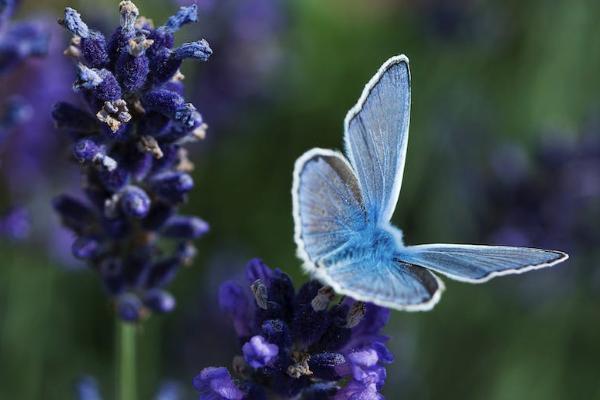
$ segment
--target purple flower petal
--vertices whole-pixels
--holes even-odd
[[[241,400],[244,398],[244,394],[234,383],[228,370],[223,367],[209,367],[202,370],[193,380],[193,385],[200,394],[200,400]]]
[[[248,342],[243,345],[242,350],[246,361],[251,367],[256,369],[264,367],[271,363],[278,354],[279,353],[279,349],[277,345],[269,343],[262,336],[258,335],[251,338]]]

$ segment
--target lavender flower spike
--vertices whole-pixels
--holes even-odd
[[[252,400],[272,398],[291,399],[382,400],[380,392],[386,377],[385,365],[394,360],[385,344],[388,338],[380,333],[389,318],[389,310],[370,304],[361,303],[350,299],[334,302],[335,292],[316,281],[309,281],[296,292],[289,277],[279,270],[272,270],[257,259],[249,262],[246,270],[247,284],[245,290],[239,285],[230,281],[223,284],[219,292],[219,302],[223,311],[232,317],[235,329],[241,343],[243,357],[237,356],[233,359],[234,380],[225,368],[205,368],[194,380],[194,386],[200,393],[200,400],[225,399],[237,399]]]
[[[80,107],[65,103],[58,103],[52,113],[57,126],[73,140],[72,154],[79,163],[85,175],[82,198],[63,195],[55,199],[54,206],[64,224],[77,235],[72,248],[73,254],[97,271],[121,318],[134,323],[151,312],[164,313],[172,311],[176,304],[175,298],[165,289],[182,265],[189,265],[196,252],[191,242],[209,232],[209,225],[199,217],[178,215],[178,209],[194,186],[193,178],[187,173],[193,168],[182,145],[199,139],[198,129],[206,129],[201,116],[192,104],[185,102],[181,80],[176,77],[181,62],[188,58],[206,60],[211,53],[208,43],[203,40],[173,48],[173,33],[182,25],[196,20],[195,7],[184,7],[161,28],[154,29],[148,24],[138,24],[139,10],[132,1],[122,1],[119,6],[120,23],[109,40],[101,33],[90,28],[75,9],[68,8],[59,23],[74,35],[66,54],[74,58],[77,66],[77,75],[73,88],[82,95],[86,106]],[[172,245],[162,245],[162,241],[171,241]]]

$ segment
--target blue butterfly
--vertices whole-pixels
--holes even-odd
[[[308,151],[296,161],[292,193],[296,244],[305,269],[337,292],[356,299],[400,310],[412,311],[429,310],[438,302],[444,287],[443,283],[433,272],[439,273],[456,280],[473,283],[484,282],[496,276],[520,273],[553,265],[567,260],[568,254],[558,251],[516,247],[445,244],[434,244],[411,246],[404,245],[401,230],[391,225],[390,220],[399,196],[407,148],[410,106],[410,75],[408,59],[401,54],[386,61],[365,88],[358,102],[346,116],[344,137],[346,158],[340,152],[317,148]]]

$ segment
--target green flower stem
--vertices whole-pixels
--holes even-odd
[[[136,325],[117,320],[117,333],[118,343],[117,347],[119,368],[117,377],[118,387],[117,400],[137,400],[136,379]]]

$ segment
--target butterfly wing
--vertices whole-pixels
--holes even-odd
[[[403,310],[425,310],[431,308],[439,298],[443,285],[432,273],[423,268],[393,259],[383,261],[377,256],[378,248],[372,241],[372,236],[364,232],[373,232],[373,226],[369,222],[358,181],[349,164],[341,154],[329,150],[313,149],[299,158],[295,166],[293,190],[293,210],[295,226],[295,238],[299,256],[304,262],[304,268],[337,292],[357,299]]]
[[[444,289],[443,282],[427,269],[396,259],[385,261],[375,261],[367,253],[364,258],[354,259],[347,259],[316,271],[316,277],[339,293],[347,295],[355,299],[402,311],[426,311],[431,309],[439,300]]]
[[[410,110],[410,76],[408,60],[404,55],[393,57],[386,61],[366,86],[358,102],[348,113],[345,120],[345,134],[344,138],[346,153],[356,173],[368,212],[378,222],[388,222],[393,214],[400,191],[407,147]]]
[[[351,240],[356,237],[358,232],[364,229],[367,223],[366,213],[356,177],[346,159],[339,153],[330,150],[320,149],[314,149],[307,152],[296,161],[292,193],[293,199],[293,211],[295,227],[295,240],[300,258],[305,262],[305,266],[310,269],[329,254],[338,250]]]
[[[397,256],[403,261],[424,267],[440,273],[452,279],[466,282],[477,283],[485,282],[497,276],[521,273],[555,265],[568,259],[568,255],[559,251],[519,247],[470,245],[442,244],[432,244],[426,245],[410,246],[403,248]]]

